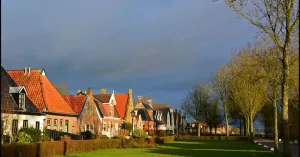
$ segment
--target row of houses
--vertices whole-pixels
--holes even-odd
[[[23,127],[34,127],[41,130],[48,129],[75,134],[80,134],[88,130],[97,135],[106,135],[110,137],[118,135],[121,128],[124,123],[133,123],[134,128],[144,129],[147,132],[159,130],[171,130],[175,134],[185,131],[188,124],[186,116],[182,115],[180,111],[172,108],[169,104],[159,103],[153,103],[152,97],[142,96],[138,96],[134,101],[133,96],[133,91],[130,87],[127,93],[115,93],[114,91],[107,93],[105,87],[97,92],[89,88],[86,91],[78,90],[76,95],[61,95],[53,85],[47,76],[45,69],[35,69],[27,68],[20,70],[5,70],[1,65],[1,125],[4,134],[10,136],[15,134],[17,130]]]

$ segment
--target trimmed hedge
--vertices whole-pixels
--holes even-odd
[[[36,143],[24,143],[20,144],[9,144],[1,145],[1,157],[36,157],[38,153],[38,144]]]
[[[199,136],[201,137],[196,136],[184,135],[182,136],[176,136],[175,140],[178,141],[197,141],[214,140],[249,140],[248,137],[244,136],[228,136],[230,137],[224,136]]]
[[[65,142],[63,141],[46,141],[48,142],[43,142],[39,143],[39,148],[40,146],[39,151],[40,149],[39,156],[42,157],[51,157],[57,155],[64,155],[65,147]]]
[[[86,140],[81,140],[59,141],[53,141],[36,143],[14,144],[7,144],[1,145],[1,157],[50,157],[58,155],[66,155],[76,153],[92,151],[100,149],[115,148],[148,148],[157,146],[156,145],[153,138],[136,138],[132,139],[108,139]]]
[[[157,137],[155,140],[156,143],[160,144],[169,143],[175,141],[175,136],[166,136],[162,137]]]

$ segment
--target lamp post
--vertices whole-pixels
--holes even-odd
[[[132,123],[132,129],[131,136],[133,136],[133,134],[134,126],[133,121],[135,114],[134,110],[131,111]]]

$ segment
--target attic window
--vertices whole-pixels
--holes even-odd
[[[19,108],[25,110],[25,94],[24,93],[20,93],[19,96]]]
[[[113,113],[114,113],[113,106],[110,106],[110,116],[113,117],[114,116]]]

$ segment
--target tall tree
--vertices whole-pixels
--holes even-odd
[[[258,111],[262,108],[265,103],[265,99],[267,86],[266,80],[262,76],[261,72],[261,68],[256,66],[249,56],[249,52],[253,50],[249,47],[242,50],[237,56],[233,58],[230,64],[231,77],[230,86],[230,96],[237,106],[238,105],[241,112],[245,118],[248,132],[247,136],[252,139],[254,138],[254,134],[253,121]]]
[[[198,123],[198,136],[200,136],[200,130],[201,122],[203,122],[204,118],[204,108],[209,105],[208,102],[208,101],[211,97],[212,93],[211,89],[208,85],[204,84],[198,84],[194,86],[193,90],[189,92],[181,105],[181,109],[189,116],[195,119]]]
[[[69,93],[69,88],[67,84],[63,83],[58,83],[54,84],[54,86],[61,95],[69,95],[70,91]]]
[[[208,125],[210,130],[210,134],[212,135],[212,128],[216,129],[215,130],[215,134],[216,136],[217,127],[222,123],[223,119],[220,110],[220,106],[218,100],[212,100],[211,102],[210,100],[208,104],[203,107],[203,116],[204,120],[207,124]]]
[[[228,73],[228,68],[225,64],[225,66],[220,67],[217,72],[218,73],[213,74],[211,80],[212,86],[214,90],[217,95],[217,97],[221,103],[224,111],[224,117],[226,125],[226,136],[229,137],[228,120],[229,120],[228,115],[227,106],[228,88],[228,82],[229,76],[228,78],[229,72]]]
[[[283,155],[287,157],[291,157],[289,141],[289,134],[288,111],[288,99],[289,101],[288,93],[289,87],[288,81],[290,73],[289,60],[289,55],[291,43],[296,31],[295,30],[296,26],[299,25],[299,1],[293,0],[229,0],[225,0],[229,7],[233,9],[237,14],[241,16],[247,20],[253,25],[260,29],[262,33],[268,35],[280,50],[282,55],[280,59],[283,66],[282,100],[283,108],[283,112],[282,117],[284,126],[283,147]]]

